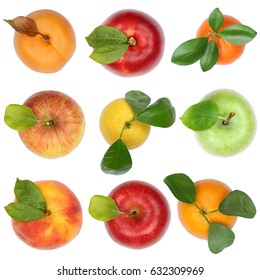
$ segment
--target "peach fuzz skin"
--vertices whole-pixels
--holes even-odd
[[[42,193],[46,200],[48,213],[42,218],[28,222],[22,222],[12,219],[12,224],[14,231],[18,237],[28,245],[37,249],[54,249],[65,245],[77,236],[82,226],[82,209],[79,201],[73,192],[65,185],[59,182],[49,180],[51,181],[39,181],[35,183]]]
[[[78,104],[72,98],[65,94],[57,91],[43,91],[34,94],[25,101],[23,105],[30,107],[33,111],[38,121],[38,123],[33,127],[19,132],[20,137],[27,148],[37,155],[47,158],[55,158],[67,155],[70,152],[75,149],[81,141],[84,134],[85,126],[85,121],[83,112]]]
[[[31,69],[38,72],[47,73],[53,73],[58,71],[63,68],[70,59],[74,53],[76,48],[76,39],[74,31],[69,21],[62,15],[57,12],[50,10],[37,10],[27,15],[27,17],[34,20],[37,26],[39,32],[45,36],[48,36],[49,40],[45,40],[43,36],[39,34],[33,37],[32,37],[16,32],[14,36],[14,45],[16,53],[23,63]]]

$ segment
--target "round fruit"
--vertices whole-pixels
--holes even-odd
[[[168,228],[170,220],[170,208],[167,200],[161,192],[151,184],[141,181],[136,181],[132,180],[121,184],[114,189],[109,195],[116,202],[117,206],[121,213],[118,217],[105,223],[106,228],[111,238],[116,242],[124,246],[135,249],[145,248],[154,244],[162,238]]]
[[[65,185],[56,181],[39,181],[35,183],[42,193],[46,201],[48,209],[45,216],[39,219],[27,222],[23,222],[13,219],[12,218],[12,223],[14,231],[19,238],[28,245],[37,249],[54,249],[65,245],[74,239],[78,234],[82,225],[82,209],[79,201],[73,192]]]
[[[33,19],[40,33],[33,37],[15,31],[14,42],[15,50],[18,56],[24,64],[34,71],[45,73],[51,73],[59,71],[70,59],[74,53],[76,46],[76,39],[74,31],[68,20],[62,15],[55,11],[43,9],[35,11],[27,15],[27,18]]]
[[[211,100],[215,101],[218,107],[218,115],[222,117],[219,118],[214,126],[206,130],[196,132],[195,134],[197,139],[203,148],[210,153],[220,156],[229,156],[234,155],[244,150],[251,143],[254,138],[256,130],[256,117],[252,107],[244,97],[235,91],[227,89],[220,89],[212,92],[205,96],[202,100]],[[226,123],[224,122],[228,117],[232,118]],[[233,113],[236,114],[232,117]]]
[[[133,149],[138,147],[144,143],[148,137],[150,132],[150,125],[143,123],[133,119],[135,115],[131,107],[128,103],[125,98],[120,98],[113,101],[106,106],[103,110],[100,117],[100,129],[102,134],[105,139],[110,145],[120,138],[122,132],[122,139],[128,149]]]
[[[156,67],[160,61],[163,55],[165,42],[164,33],[161,27],[157,21],[149,15],[143,12],[137,10],[126,9],[117,12],[111,15],[102,25],[110,26],[121,30],[129,39],[130,45],[126,53],[118,60],[110,64],[104,64],[103,66],[110,71],[118,75],[130,77],[131,76],[139,76],[147,73]]]
[[[206,179],[195,182],[196,197],[195,204],[199,206],[199,208],[192,204],[185,203],[178,201],[178,212],[179,218],[182,224],[187,231],[191,234],[199,238],[204,239],[208,238],[209,223],[217,223],[222,224],[232,229],[236,221],[237,217],[233,216],[228,216],[221,213],[217,210],[221,201],[231,192],[231,189],[225,184],[219,181],[211,179]]]
[[[67,155],[69,153],[76,148],[81,141],[83,137],[85,126],[84,114],[80,107],[76,102],[76,101],[66,94],[56,91],[43,91],[36,93],[30,97],[25,101],[24,105],[32,109],[38,121],[36,125],[28,129],[19,131],[19,134],[26,147],[34,153],[40,156],[48,158],[55,158]]]
[[[209,41],[213,40],[216,42],[218,49],[218,59],[216,63],[217,64],[223,64],[221,65],[233,63],[235,61],[243,54],[245,47],[245,45],[236,45],[229,42],[220,37],[215,35],[209,24],[209,20],[207,18],[201,25],[198,30],[196,36],[199,38],[210,36]],[[233,17],[228,15],[224,15],[224,20],[223,25],[219,28],[218,32],[220,32],[225,28],[231,25],[236,24],[240,24],[240,21]]]

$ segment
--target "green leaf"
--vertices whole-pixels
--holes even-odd
[[[128,45],[124,44],[120,44],[118,45],[110,45],[98,48],[94,50],[90,56],[90,58],[99,63],[104,64],[109,64],[114,62],[121,58],[124,55],[128,48]]]
[[[47,209],[47,204],[45,199],[42,193],[38,187],[31,181],[27,180],[21,180],[17,179],[16,182],[14,191],[15,193],[16,198],[20,203],[24,203],[29,204],[34,207],[42,211],[48,210]]]
[[[113,27],[107,26],[99,26],[94,29],[90,35],[85,38],[90,47],[97,49],[98,48],[113,45],[126,44],[128,43],[128,39],[126,35],[120,30]]]
[[[211,69],[216,63],[218,59],[218,48],[215,41],[213,40],[208,43],[208,44],[205,52],[202,57],[201,56],[200,63],[201,69],[205,72]]]
[[[113,219],[119,216],[121,213],[113,199],[109,197],[98,195],[93,195],[90,201],[89,208],[89,210],[88,208],[90,214],[94,219],[105,222]]]
[[[93,60],[99,63],[104,64],[109,64],[114,62],[121,58],[125,53],[128,50],[129,44],[127,36],[120,30],[113,27],[107,26],[100,26],[95,28],[90,35],[86,37],[86,40],[90,46],[94,48],[94,50],[90,56]]]
[[[238,45],[242,45],[247,43],[251,41],[257,34],[257,32],[250,27],[242,24],[232,24],[234,25],[230,25],[217,34],[225,40],[233,44]]]
[[[191,204],[195,202],[196,197],[196,193],[194,184],[192,180],[186,175],[181,173],[176,173],[178,174],[174,174],[167,176],[164,180],[164,182],[169,188],[173,194],[178,200],[182,202]]]
[[[21,130],[25,130],[32,127],[38,123],[37,119],[31,108],[28,107],[23,105],[13,104],[11,104],[6,107],[4,118],[5,123],[12,129],[20,131]]]
[[[216,254],[221,252],[221,251],[227,247],[231,246],[233,244],[235,237],[235,235],[232,230],[225,226],[225,225],[213,223],[209,225],[208,244],[208,245],[211,252]]]
[[[205,130],[215,125],[215,124],[217,120],[218,110],[217,104],[213,101],[209,100],[205,100],[205,101],[200,102],[189,107],[180,118],[184,125],[189,128],[195,131],[198,131]]]
[[[121,138],[120,138],[109,147],[102,160],[101,164],[101,168],[104,173],[118,175],[124,174],[130,170],[132,166],[132,161],[131,156],[126,146],[122,140]]]
[[[219,211],[224,214],[234,216],[238,216],[246,218],[252,218],[255,216],[256,212],[256,208],[253,202],[249,196],[245,193],[241,191],[237,190],[230,192],[227,197],[223,199],[219,206]]]
[[[167,128],[165,127],[170,127],[175,121],[175,109],[172,105],[170,100],[167,98],[160,98],[154,103],[149,106],[143,111],[139,113],[136,117],[136,119],[142,122],[153,126]]]
[[[217,32],[219,28],[223,25],[224,19],[224,17],[222,13],[219,9],[220,8],[217,8],[213,10],[209,16],[209,24],[213,31]]]
[[[150,103],[151,101],[150,97],[144,93],[140,91],[136,90],[134,90],[127,92],[125,95],[126,100],[129,104],[133,110],[135,114],[137,114],[144,110]]]
[[[179,65],[189,65],[194,63],[200,59],[206,50],[208,41],[208,37],[204,37],[202,38],[195,38],[187,41],[178,46],[173,53],[171,60],[171,62],[172,62]]]
[[[25,203],[11,203],[6,206],[5,207],[6,212],[14,219],[19,221],[26,222],[36,220],[45,216],[45,213],[42,211],[36,208],[32,205]]]

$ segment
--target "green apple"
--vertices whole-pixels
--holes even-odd
[[[218,89],[206,95],[201,102],[190,107],[181,118],[181,119],[185,125],[185,121],[189,123],[191,120],[204,123],[203,125],[194,129],[196,138],[204,150],[212,154],[220,156],[231,156],[240,153],[251,143],[255,136],[257,124],[254,110],[247,100],[240,94],[234,90],[226,89]],[[201,116],[194,118],[195,112]],[[195,111],[194,110],[193,106],[197,107]],[[204,104],[204,108],[200,106]],[[191,110],[193,115],[191,115]]]

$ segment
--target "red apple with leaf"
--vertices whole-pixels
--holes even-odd
[[[102,64],[108,70],[118,75],[126,77],[143,75],[156,67],[161,60],[164,50],[165,41],[163,29],[156,20],[146,13],[137,10],[129,9],[125,9],[116,12],[106,19],[101,26],[94,29],[90,35],[86,37],[87,42],[94,50],[90,56],[95,61]]]
[[[94,195],[91,199],[89,206],[89,212],[92,217],[98,220],[105,222],[105,228],[112,239],[117,243],[123,246],[134,249],[140,249],[148,247],[159,241],[164,235],[168,228],[170,221],[170,208],[167,200],[163,194],[154,186],[144,181],[132,180],[123,183],[114,188],[108,196]]]
[[[61,92],[55,91],[47,90],[36,93],[28,98],[23,105],[15,104],[11,104],[7,106],[4,118],[6,124],[11,128],[19,131],[21,139],[27,148],[37,155],[47,158],[57,158],[66,155],[76,148],[81,141],[84,133],[85,125],[84,113],[76,101],[69,96]]]

